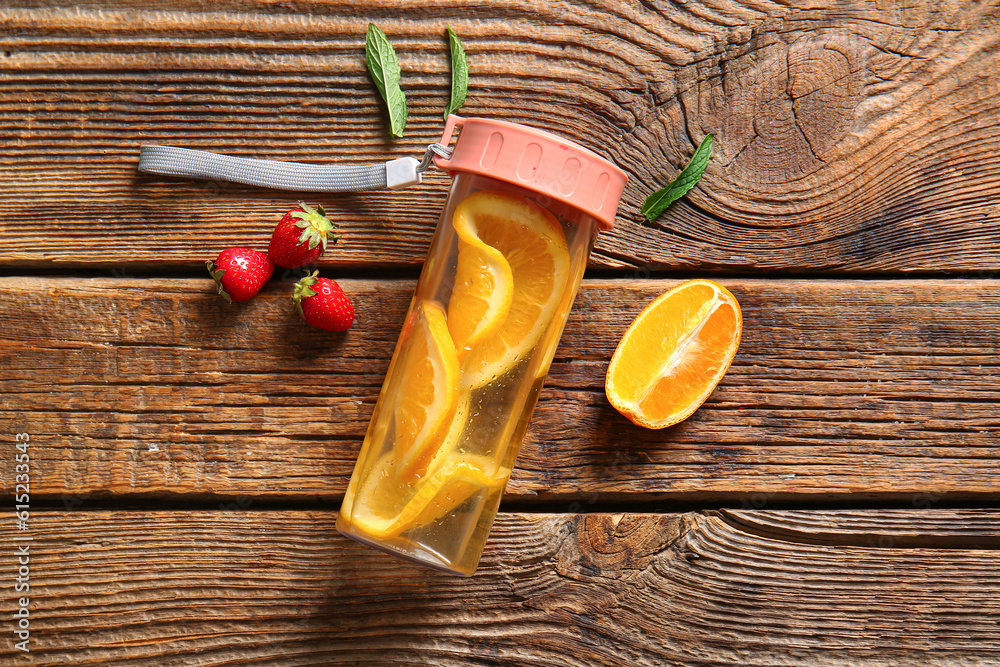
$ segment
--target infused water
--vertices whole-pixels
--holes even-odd
[[[579,211],[531,191],[468,174],[457,178],[414,296],[343,503],[337,529],[355,539],[448,572],[467,575],[474,572],[584,270],[597,228]]]

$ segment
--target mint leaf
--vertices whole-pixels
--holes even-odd
[[[658,217],[675,201],[684,195],[697,184],[706,169],[711,153],[714,138],[713,134],[708,134],[702,141],[689,162],[673,181],[663,188],[648,196],[641,207],[641,211],[651,223]]]
[[[451,99],[444,113],[445,119],[464,105],[468,88],[468,65],[463,44],[458,36],[451,28],[447,26],[447,31],[451,55],[452,73]]]
[[[369,72],[387,106],[392,137],[402,137],[406,124],[408,113],[405,95],[400,87],[401,72],[396,53],[384,32],[373,23],[369,23],[366,35],[366,58]]]

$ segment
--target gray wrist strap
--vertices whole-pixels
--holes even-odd
[[[422,162],[410,157],[394,159],[380,164],[360,166],[336,166],[245,158],[183,148],[157,145],[144,145],[140,147],[139,171],[159,175],[231,181],[255,186],[300,191],[325,192],[357,191],[381,189],[398,189],[421,183],[421,172],[430,164],[432,154],[449,155],[451,150],[437,143],[429,146]]]

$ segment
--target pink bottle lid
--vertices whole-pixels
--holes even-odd
[[[458,127],[460,131],[450,158],[434,157],[435,165],[449,172],[472,172],[531,189],[572,206],[593,216],[605,230],[612,228],[619,202],[628,176],[614,165],[586,148],[547,132],[511,122],[449,115],[440,144],[449,145],[454,129]]]

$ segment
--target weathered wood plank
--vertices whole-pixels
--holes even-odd
[[[595,267],[654,269],[881,271],[999,271],[996,195],[1000,190],[1000,97],[997,1],[956,0],[945,4],[878,0],[824,3],[714,0],[684,5],[619,2],[465,5],[386,2],[359,12],[355,2],[330,1],[288,6],[229,0],[206,4],[187,0],[156,3],[109,0],[71,8],[30,1],[0,11],[0,263],[7,266],[173,267],[196,264],[234,242],[262,244],[280,213],[302,195],[139,176],[135,170],[139,143],[156,142],[279,159],[355,164],[419,153],[439,135],[449,83],[443,25],[452,25],[465,40],[471,63],[471,91],[465,113],[519,121],[561,133],[617,161],[632,177],[617,228],[599,240],[593,260]],[[333,260],[343,266],[416,266],[422,260],[447,187],[446,176],[433,174],[425,186],[402,192],[325,197],[324,202],[351,234]],[[375,19],[389,32],[400,54],[412,112],[405,140],[391,143],[361,55],[366,21]],[[643,198],[685,162],[699,139],[707,132],[717,132],[717,151],[703,184],[656,224],[645,223],[637,211]],[[38,220],[59,224],[59,243],[39,240]]]
[[[988,665],[1000,662],[1000,571],[995,550],[1000,542],[1000,515],[993,511],[938,512],[767,513],[775,533],[763,537],[716,513],[613,515],[501,514],[496,524],[479,572],[471,579],[453,578],[400,561],[336,535],[333,512],[251,511],[140,512],[35,512],[26,535],[30,535],[30,665],[198,665],[264,664],[275,665],[576,665],[790,666],[841,665]],[[929,521],[936,537],[920,548],[850,543],[822,544],[798,540],[801,521],[838,533],[845,518],[893,533],[903,522],[916,534]],[[963,522],[974,521],[990,534],[985,548],[953,548],[948,533],[963,534]],[[9,642],[2,643],[0,662],[25,661]],[[0,539],[0,559],[14,562],[14,542]],[[6,516],[0,531],[10,537],[12,521]],[[794,528],[782,533],[785,515]]]
[[[765,511],[721,510],[720,515],[740,529],[770,538],[812,543],[863,546],[886,548],[898,547],[913,548],[963,548],[994,549],[999,546],[997,525],[993,513],[976,510],[936,510],[929,512],[917,513],[913,511],[889,510],[871,512],[854,510],[800,511]],[[928,494],[915,505],[922,510],[931,508],[936,498]]]
[[[600,501],[719,501],[757,509],[781,501],[878,498],[920,508],[947,498],[995,498],[1000,487],[1000,330],[1000,282],[987,280],[801,281],[726,280],[742,304],[745,318],[743,342],[731,370],[708,402],[689,421],[662,431],[635,428],[609,406],[603,392],[603,371],[623,331],[643,306],[677,280],[587,280],[580,291],[511,480],[508,500],[547,502],[550,508],[582,507]],[[338,499],[345,488],[411,295],[412,280],[342,280],[357,306],[357,323],[344,335],[325,334],[298,321],[288,300],[292,281],[276,279],[250,303],[230,307],[213,294],[210,279],[153,279],[0,277],[0,425],[5,433],[29,432],[35,444],[34,492],[54,499],[117,495],[182,496],[216,500],[234,496]]]

